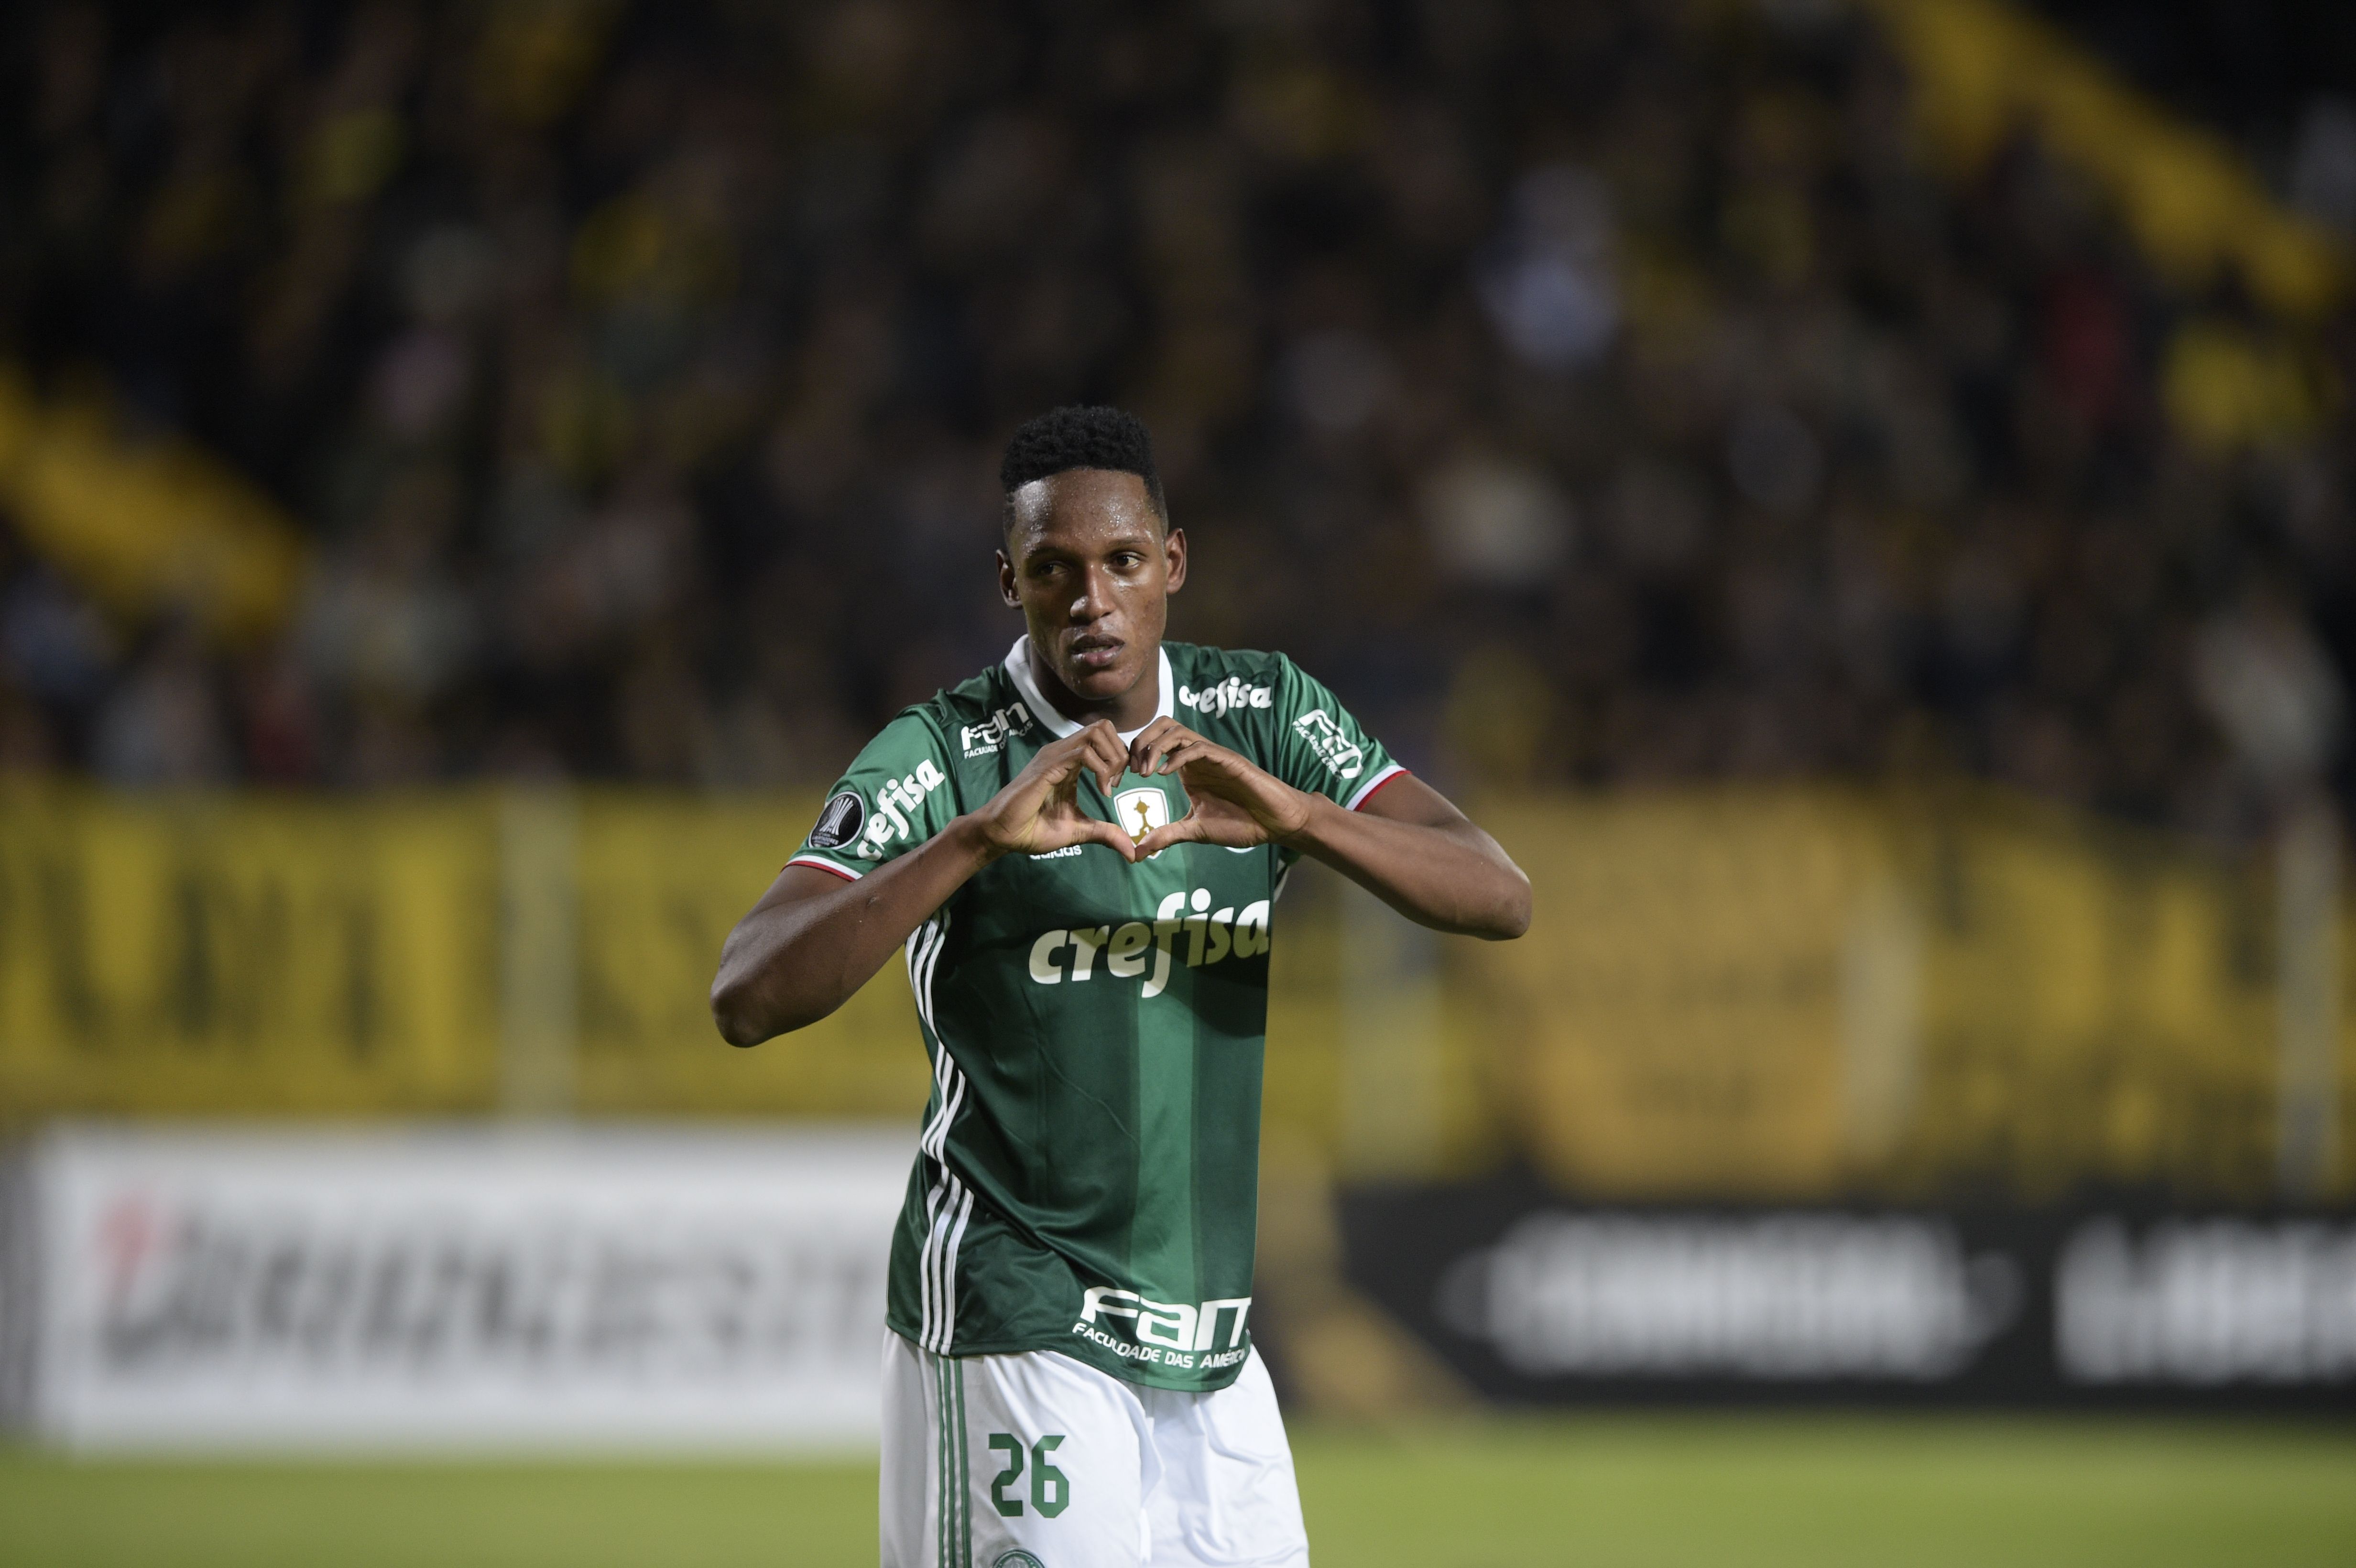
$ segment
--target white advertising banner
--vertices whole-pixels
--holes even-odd
[[[915,1150],[910,1133],[453,1129],[365,1133],[68,1130],[44,1138],[29,1167],[38,1304],[32,1336],[31,1413],[41,1435],[77,1447],[853,1448],[875,1442],[886,1251]]]

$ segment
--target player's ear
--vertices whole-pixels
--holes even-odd
[[[1165,557],[1166,581],[1165,592],[1174,593],[1182,588],[1185,580],[1188,557],[1187,539],[1182,528],[1173,528],[1168,529],[1163,543]]]
[[[1007,550],[1002,548],[996,552],[999,581],[1002,601],[1010,607],[1021,609],[1021,600],[1017,591],[1014,567]]]

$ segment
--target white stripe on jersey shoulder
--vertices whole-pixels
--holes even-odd
[[[1381,770],[1373,777],[1363,784],[1345,802],[1345,809],[1355,811],[1377,789],[1396,776],[1407,771],[1402,765],[1393,763]]]
[[[1048,732],[1059,740],[1076,733],[1082,726],[1062,715],[1044,699],[1032,675],[1027,652],[1029,640],[1027,633],[1018,637],[1002,664],[1025,704]],[[1173,717],[1174,705],[1174,681],[1166,649],[1157,649],[1159,692],[1156,718]]]
[[[851,880],[861,880],[862,872],[818,857],[805,854],[796,856],[787,862],[787,866],[802,865],[822,869]]]

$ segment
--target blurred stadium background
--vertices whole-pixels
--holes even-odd
[[[2333,5],[1960,0],[1220,0],[1187,7],[503,0],[501,4],[21,5],[0,34],[0,1554],[12,1562],[859,1562],[873,1554],[866,1296],[926,1077],[896,971],[806,1037],[728,1052],[702,1004],[720,940],[806,828],[826,783],[893,710],[999,656],[1012,632],[987,571],[1004,433],[1052,403],[1111,400],[1145,416],[1200,561],[1173,635],[1290,651],[1507,844],[1537,887],[1533,935],[1498,949],[1431,939],[1330,878],[1297,887],[1279,923],[1257,1327],[1297,1425],[1312,1533],[1328,1563],[2348,1562],[2356,1552],[2356,1052],[2344,837],[2356,610],[2351,379],[2356,371],[2356,12]],[[546,1459],[579,1446],[737,1456],[631,1467]],[[290,1465],[314,1444],[410,1458]]]

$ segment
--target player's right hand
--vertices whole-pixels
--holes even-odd
[[[1130,836],[1111,822],[1087,814],[1076,798],[1082,775],[1092,774],[1108,795],[1128,766],[1128,752],[1110,721],[1099,720],[1071,736],[1043,748],[1013,780],[972,815],[974,829],[991,858],[1011,853],[1040,854],[1078,844],[1099,843],[1118,850],[1127,861],[1137,859]]]

